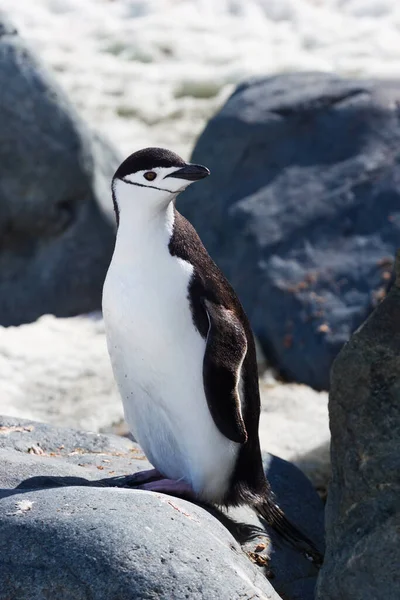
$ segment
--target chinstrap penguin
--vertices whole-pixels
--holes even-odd
[[[103,312],[110,358],[123,403],[126,420],[133,434],[155,469],[133,475],[130,483],[135,487],[192,497],[214,505],[232,505],[249,504],[275,529],[316,563],[323,561],[321,555],[309,539],[290,523],[275,502],[263,469],[258,433],[260,402],[255,346],[248,319],[233,289],[208,254],[194,228],[175,208],[175,197],[190,184],[209,175],[207,167],[187,163],[171,151],[158,148],[148,148],[131,154],[118,168],[112,180],[112,194],[118,228],[114,253],[105,281],[103,293]]]

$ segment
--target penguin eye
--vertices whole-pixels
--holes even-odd
[[[144,173],[144,178],[149,181],[153,181],[156,177],[157,176],[155,172],[151,171]]]

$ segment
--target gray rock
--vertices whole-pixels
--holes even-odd
[[[398,600],[400,593],[399,567],[400,563],[400,313],[400,251],[397,258],[397,280],[386,298],[340,352],[333,366],[329,408],[332,437],[332,481],[327,504],[327,554],[318,585],[318,599],[323,600]]]
[[[383,297],[392,270],[392,259],[400,234],[400,132],[399,117],[400,83],[396,81],[373,81],[351,80],[320,73],[298,73],[281,75],[248,82],[239,87],[216,116],[209,122],[194,151],[192,161],[207,164],[212,175],[199,186],[193,186],[179,199],[179,208],[195,226],[209,251],[238,292],[268,359],[288,378],[308,384],[318,389],[328,389],[330,365],[343,344]]]
[[[0,324],[10,325],[33,321],[42,314],[51,313],[60,316],[68,316],[100,308],[102,285],[114,244],[114,227],[99,205],[111,205],[109,182],[119,159],[110,145],[89,131],[71,106],[63,93],[6,19],[0,13],[0,182]]]
[[[279,597],[268,582],[247,559],[234,539],[225,528],[203,510],[182,500],[172,501],[150,492],[132,493],[128,490],[90,489],[83,487],[64,488],[8,493],[0,493],[2,508],[0,549],[3,563],[1,567],[6,584],[2,598],[36,598],[56,600],[94,598],[98,600],[159,598],[165,600],[174,598],[237,600],[244,597],[277,600]]]
[[[139,448],[127,439],[118,436],[86,433],[23,420],[5,417],[0,420],[0,583],[0,600],[12,597],[16,599],[47,598],[62,600],[86,598],[164,598],[217,599],[261,598],[301,600],[313,600],[316,575],[315,567],[264,525],[250,508],[245,507],[223,511],[204,507],[162,494],[108,487],[110,480],[150,467]],[[307,478],[293,465],[268,454],[265,459],[270,480],[278,501],[292,520],[319,546],[323,547],[323,506]]]

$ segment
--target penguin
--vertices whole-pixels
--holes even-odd
[[[260,400],[255,345],[249,321],[234,290],[207,252],[194,228],[175,208],[175,199],[187,186],[208,176],[210,172],[205,166],[188,163],[171,151],[160,148],[146,148],[130,155],[115,172],[111,187],[117,226],[115,248],[104,284],[102,305],[108,349],[115,378],[123,402],[125,418],[133,435],[155,469],[131,475],[129,486],[173,494],[218,506],[249,504],[270,525],[319,566],[323,557],[312,542],[289,521],[275,500],[263,468],[258,431],[260,411]]]

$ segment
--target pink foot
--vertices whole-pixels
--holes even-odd
[[[159,480],[150,482],[136,487],[139,489],[163,493],[171,495],[175,495],[190,499],[196,499],[196,496],[191,486],[187,483],[183,481],[179,481],[168,479],[159,479]]]

